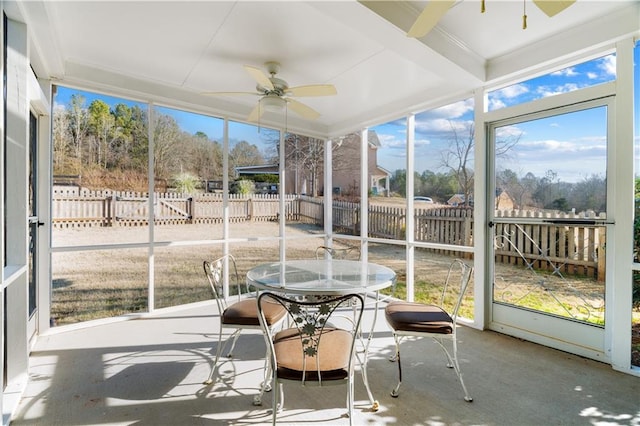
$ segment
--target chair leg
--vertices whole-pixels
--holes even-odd
[[[457,356],[457,339],[453,338],[453,367],[457,375],[464,392],[465,396],[464,397],[465,401],[472,403],[473,399],[470,395],[464,383],[460,369]]]
[[[279,409],[279,391],[277,390],[273,393],[272,404],[272,426],[276,426],[277,413]]]
[[[226,342],[223,343],[222,338],[222,327],[219,332],[218,344],[217,346],[215,358],[209,375],[207,379],[202,384],[209,385],[213,383],[214,376],[216,372],[218,362],[223,349],[226,344]]]
[[[227,340],[223,342],[222,337],[222,327],[219,332],[219,336],[215,359],[208,379],[203,382],[203,384],[208,385],[212,384],[216,372],[219,359],[224,349],[229,341],[229,339],[233,338],[233,344],[232,349],[242,329],[236,329],[231,336]],[[228,357],[230,357],[231,352],[230,350]]]
[[[402,382],[402,370],[401,366],[400,345],[400,338],[394,334],[394,336],[396,347],[396,351],[395,355],[391,360],[397,362],[398,366],[398,383],[395,388],[391,392],[391,396],[395,398],[399,397],[399,389]]]
[[[349,425],[352,426],[353,424],[353,416],[354,394],[354,377],[352,376],[350,380],[349,379],[347,394],[347,415],[349,419]]]
[[[283,411],[284,407],[284,391],[282,383],[278,383],[278,387],[277,391],[279,394],[279,403],[277,409],[278,413],[279,412]]]
[[[453,357],[447,350],[444,343],[441,339],[433,338],[437,342],[444,352],[447,358],[447,368],[452,368],[455,372],[459,380],[465,394],[464,399],[468,402],[472,402],[473,398],[469,394],[462,377],[457,356],[457,340],[455,337],[452,339],[452,343]]]
[[[265,358],[264,374],[263,381],[260,386],[261,388],[260,393],[254,397],[253,405],[258,406],[262,406],[262,398],[265,392],[268,392],[272,390],[272,372],[270,360],[270,348],[267,344],[267,350]]]
[[[284,397],[282,383],[279,383],[275,377],[274,378],[272,386],[276,387],[276,391],[273,393],[272,416],[272,426],[276,426],[277,413],[282,411],[283,407]]]
[[[241,329],[237,329],[230,338],[233,337],[231,348],[227,354],[227,358],[232,358],[234,349],[237,341],[240,334]]]

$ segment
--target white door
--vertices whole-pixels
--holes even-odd
[[[38,213],[39,209],[38,200],[38,121],[38,116],[31,111],[29,119],[29,137],[28,182],[28,222],[29,235],[28,258],[28,339],[30,340],[36,333],[38,309],[37,302],[39,260],[38,257],[39,240],[38,235],[40,226],[44,224],[40,219]]]
[[[489,168],[488,224],[492,238],[490,258],[494,259],[491,269],[492,283],[490,329],[595,359],[606,360],[605,349],[606,236],[613,231],[613,224],[608,219],[607,204],[607,161],[610,103],[606,98],[493,123],[488,126]]]

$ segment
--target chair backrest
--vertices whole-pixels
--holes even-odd
[[[347,380],[353,373],[355,344],[364,308],[364,298],[358,294],[338,296],[310,296],[302,297],[293,295],[289,296],[270,292],[262,292],[258,298],[259,318],[269,346],[273,371],[277,371],[278,359],[287,365],[287,378],[279,374],[280,379],[298,380],[304,383],[308,381],[319,383],[338,380]],[[286,309],[289,319],[290,328],[277,332],[274,337],[271,329],[267,326],[263,310],[265,306],[274,303],[280,304]],[[284,354],[281,345],[277,351],[273,340],[280,342],[286,341]],[[348,349],[340,352],[335,348],[346,348]]]
[[[203,267],[212,292],[212,296],[217,302],[220,314],[222,314],[228,305],[227,300],[224,296],[224,287],[225,279],[228,279],[229,285],[229,293],[234,294],[239,298],[242,293],[241,282],[240,282],[235,259],[230,253],[211,261],[203,261]]]
[[[455,259],[450,265],[443,288],[440,301],[440,307],[447,311],[455,323],[456,321],[466,293],[472,278],[474,268],[463,261],[459,259]],[[454,284],[454,278],[459,278],[458,285]]]
[[[346,260],[360,260],[361,256],[361,252],[360,247],[356,246],[351,246],[343,248],[336,248],[325,246],[319,246],[316,250],[316,259],[323,259],[328,254],[331,259]]]

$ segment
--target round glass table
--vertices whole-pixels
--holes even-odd
[[[293,294],[312,295],[339,295],[356,293],[361,294],[378,291],[391,286],[395,283],[396,275],[394,271],[387,267],[373,263],[349,260],[317,259],[310,259],[306,260],[294,260],[264,264],[257,266],[247,272],[247,284],[258,289],[275,291]]]
[[[308,259],[304,260],[294,260],[263,264],[255,267],[247,272],[247,286],[262,290],[307,296],[333,296],[351,294],[360,294],[365,296],[370,293],[374,294],[374,300],[375,306],[370,331],[366,339],[359,333],[362,349],[356,352],[361,369],[363,380],[371,405],[372,411],[378,411],[379,403],[374,398],[369,386],[367,374],[367,364],[368,352],[378,314],[379,291],[394,285],[396,281],[396,275],[394,271],[387,267],[373,263],[350,260],[318,259]]]

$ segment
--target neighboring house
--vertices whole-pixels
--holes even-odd
[[[346,136],[334,147],[333,156],[333,176],[332,181],[334,194],[339,195],[345,195],[360,196],[360,133],[353,133]],[[381,146],[380,141],[375,131],[370,130],[368,133],[368,157],[367,161],[368,173],[368,190],[374,195],[378,195],[389,196],[390,181],[391,173],[378,165],[377,160],[377,151]]]
[[[279,167],[278,164],[274,164],[270,165],[246,166],[235,167],[235,174],[237,178],[247,177],[251,178],[252,176],[257,175],[269,174],[278,175],[279,171]]]
[[[332,187],[334,195],[360,196],[360,133],[352,133],[332,144],[333,148],[333,166]],[[369,130],[368,135],[368,157],[367,161],[368,175],[368,191],[374,195],[389,196],[390,181],[391,173],[377,164],[377,151],[381,145],[376,132]],[[312,184],[301,168],[296,171],[296,164],[287,164],[285,171],[285,192],[289,194],[295,193],[302,194],[311,194]],[[247,166],[235,167],[236,178],[246,177],[250,178],[254,175],[267,174],[278,175],[278,164]],[[324,190],[324,178],[321,168],[317,172],[318,194],[322,194]],[[317,165],[322,165],[322,161],[315,161]]]
[[[514,201],[512,197],[505,191],[501,189],[496,189],[495,210],[513,210],[516,206]]]
[[[379,166],[375,166],[372,170],[371,166],[369,169],[370,181],[369,185],[372,195],[390,196],[389,188],[391,172]],[[376,159],[377,155],[373,157]]]
[[[464,194],[454,194],[452,197],[447,200],[447,204],[454,207],[461,206],[465,204],[465,198]],[[473,202],[472,198],[470,202]]]
[[[495,210],[510,210],[515,208],[515,204],[511,196],[505,191],[500,188],[496,189],[495,204]],[[454,194],[451,198],[447,200],[447,204],[453,206],[461,206],[466,205],[465,200],[464,194]],[[473,206],[473,195],[470,195],[469,206]]]
[[[254,175],[279,175],[279,167],[276,163],[270,165],[248,166],[244,166],[234,167],[236,178],[241,178],[246,177],[251,180]],[[260,183],[256,183],[255,190],[256,193],[267,194],[278,194],[278,185],[274,183],[262,182]]]

